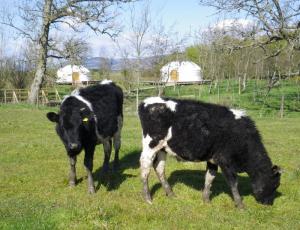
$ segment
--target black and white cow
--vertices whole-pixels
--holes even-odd
[[[104,155],[103,171],[109,170],[109,163],[113,141],[115,153],[114,168],[117,168],[119,163],[119,152],[121,141],[121,132],[123,120],[122,108],[123,106],[123,94],[122,89],[109,80],[103,80],[100,84],[73,91],[70,95],[65,97],[60,107],[59,113],[49,112],[47,116],[49,120],[56,123],[56,130],[65,147],[70,160],[70,173],[69,182],[72,187],[76,182],[76,157],[84,148],[85,152],[84,163],[88,176],[88,192],[95,193],[93,178],[92,176],[94,151],[97,144],[103,144],[105,156]]]
[[[151,166],[153,166],[160,181],[167,195],[174,195],[172,190],[165,177],[164,169],[165,167],[166,153],[173,155],[182,160],[195,162],[200,161],[207,161],[207,170],[205,178],[205,184],[203,192],[203,200],[209,203],[210,190],[218,168],[220,167],[227,182],[231,189],[236,206],[242,209],[243,203],[238,191],[237,173],[245,172],[249,175],[254,195],[257,201],[264,204],[273,204],[275,196],[275,192],[280,183],[280,169],[277,165],[272,166],[272,162],[268,156],[254,123],[242,110],[233,110],[223,106],[190,100],[183,100],[155,97],[151,97],[144,100],[139,106],[139,115],[143,131],[143,150],[140,157],[141,171],[141,175],[143,183],[143,194],[145,199],[148,203],[152,202],[149,190],[148,181]]]

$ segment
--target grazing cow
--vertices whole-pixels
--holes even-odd
[[[112,145],[112,139],[115,151],[114,168],[117,168],[119,163],[119,152],[121,141],[121,132],[123,120],[122,108],[123,106],[123,93],[120,87],[116,86],[112,81],[107,80],[103,80],[100,84],[73,91],[70,95],[65,97],[61,104],[59,113],[49,112],[47,116],[49,120],[56,123],[56,131],[65,146],[68,155],[70,160],[70,175],[69,182],[71,186],[75,186],[76,180],[76,157],[84,148],[85,152],[84,163],[88,176],[88,192],[95,193],[93,178],[92,176],[94,151],[97,144],[103,144],[105,156],[104,155],[103,171],[109,170],[109,163]]]
[[[255,126],[254,122],[246,116],[245,111],[229,109],[223,106],[190,100],[183,100],[155,97],[151,97],[144,100],[139,106],[139,115],[143,131],[143,148],[140,159],[141,169],[141,175],[143,183],[143,194],[145,199],[148,203],[152,203],[147,179],[152,165],[167,195],[174,195],[172,190],[165,177],[164,168],[167,153],[185,161],[207,161],[207,170],[205,178],[205,184],[203,192],[203,200],[209,203],[210,190],[218,168],[220,167],[227,182],[231,189],[236,206],[242,209],[243,205],[238,189],[237,173],[245,172],[249,175],[252,187],[256,200],[263,204],[273,204],[275,196],[275,192],[280,183],[280,169],[277,165],[272,166],[272,162],[268,156],[263,144],[259,133]]]

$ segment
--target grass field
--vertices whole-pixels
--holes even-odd
[[[201,199],[200,192],[204,183],[205,163],[182,163],[168,157],[166,170],[168,179],[177,197],[167,199],[154,172],[151,173],[150,184],[153,197],[153,205],[148,205],[142,200],[138,161],[141,148],[141,130],[137,116],[125,114],[121,153],[121,168],[119,172],[102,175],[101,168],[103,157],[102,146],[97,147],[94,162],[94,175],[97,191],[95,195],[87,195],[87,184],[86,175],[83,165],[83,153],[79,157],[77,165],[78,183],[75,188],[69,188],[68,181],[69,164],[64,148],[54,130],[54,125],[47,120],[45,114],[51,109],[47,108],[36,109],[25,106],[0,106],[0,229],[255,229],[300,229],[300,116],[288,117],[283,119],[253,117],[262,135],[267,149],[274,163],[280,165],[284,171],[274,206],[264,206],[257,203],[252,194],[248,177],[242,173],[239,178],[240,191],[247,209],[241,211],[236,209],[230,195],[229,189],[222,175],[219,173],[212,188],[213,192],[211,204],[204,204]]]

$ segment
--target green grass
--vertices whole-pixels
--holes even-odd
[[[95,195],[87,195],[87,184],[86,175],[83,165],[83,153],[79,157],[77,165],[77,173],[79,182],[75,188],[69,188],[68,183],[68,175],[69,169],[68,160],[62,144],[54,131],[54,125],[46,119],[45,115],[49,108],[36,109],[25,105],[18,106],[0,106],[0,182],[0,229],[255,229],[300,229],[300,163],[299,159],[300,149],[300,116],[288,117],[283,119],[254,117],[258,128],[261,132],[267,149],[274,163],[280,165],[284,171],[276,200],[273,206],[267,207],[259,204],[255,201],[251,191],[248,177],[244,174],[240,174],[239,181],[240,192],[247,208],[242,211],[236,209],[230,195],[229,189],[220,172],[213,184],[212,202],[208,205],[202,202],[200,192],[204,183],[205,163],[182,163],[168,157],[166,170],[168,179],[177,197],[173,198],[167,198],[153,170],[150,179],[151,192],[153,196],[153,205],[148,205],[142,200],[138,161],[141,148],[141,129],[137,117],[125,113],[121,153],[121,172],[102,175],[100,171],[103,159],[102,146],[97,147],[94,162],[94,177],[97,190]]]

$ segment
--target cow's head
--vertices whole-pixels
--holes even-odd
[[[93,140],[90,136],[94,129],[95,122],[93,114],[89,108],[83,103],[75,98],[70,97],[65,100],[61,106],[58,114],[53,112],[47,113],[47,118],[51,121],[56,123],[56,130],[61,139],[64,144],[67,151],[70,156],[79,154],[82,149],[84,144],[88,139]]]
[[[264,175],[253,184],[253,190],[256,200],[261,203],[267,205],[272,205],[274,201],[276,192],[276,189],[279,187],[280,183],[281,169],[276,165],[274,165],[270,171],[270,172],[265,175]]]

